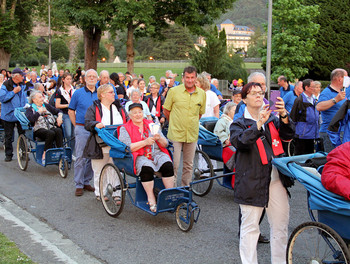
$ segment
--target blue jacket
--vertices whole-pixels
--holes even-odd
[[[292,109],[294,102],[298,97],[295,93],[294,89],[293,91],[286,93],[285,96],[282,97],[285,103],[285,107],[288,112],[290,113]]]
[[[23,82],[19,84],[15,84],[12,80],[13,79],[8,79],[10,80],[5,81],[1,87],[0,89],[0,93],[1,111],[1,119],[2,119],[9,122],[16,122],[18,121],[16,117],[14,115],[14,109],[20,107],[24,107],[27,102],[26,94],[25,90],[26,86]],[[14,88],[18,86],[18,85],[22,88],[21,91],[15,94],[13,91]]]
[[[315,139],[319,137],[319,113],[316,109],[316,103],[314,98],[313,100],[315,104],[311,104],[307,99],[306,95],[303,92],[295,101],[292,109],[290,114],[290,118],[295,122],[295,137],[301,139]]]
[[[347,142],[350,141],[350,101],[346,99],[346,101],[340,108],[332,119],[329,125],[327,132],[332,143],[335,147]],[[340,132],[343,131],[344,129],[343,139],[341,140]]]
[[[294,86],[289,84],[288,85],[287,90],[284,90],[284,87],[280,87],[279,89],[280,93],[280,97],[282,98],[288,93],[291,91],[294,91]]]
[[[210,84],[210,88],[212,92],[213,91],[218,97],[219,95],[222,96],[222,93],[218,90],[214,84]]]

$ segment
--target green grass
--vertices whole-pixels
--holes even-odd
[[[10,241],[1,233],[0,234],[0,263],[8,264],[17,263],[34,263],[25,255],[18,249],[15,243]]]

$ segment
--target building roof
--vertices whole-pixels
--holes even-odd
[[[220,24],[235,24],[229,19],[227,19]]]

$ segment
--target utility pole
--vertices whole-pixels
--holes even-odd
[[[271,42],[272,36],[272,10],[273,0],[269,0],[268,7],[268,23],[267,42],[267,51],[266,70],[266,82],[268,97],[268,99],[270,99],[270,95],[271,87],[270,89],[271,83]]]
[[[51,19],[50,4],[50,0],[48,0],[48,22],[49,38],[49,68],[51,68]]]

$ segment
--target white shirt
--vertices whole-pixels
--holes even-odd
[[[206,110],[202,117],[214,117],[214,107],[217,107],[215,106],[220,105],[220,101],[217,96],[213,91],[209,90],[207,90],[206,93]]]
[[[110,125],[110,115],[111,111],[106,107],[102,104],[101,103],[102,107],[102,115],[101,124],[102,122],[105,126]],[[119,124],[123,124],[123,120],[122,117],[119,112],[117,108],[113,103],[111,106],[112,107],[113,119],[113,125]]]

